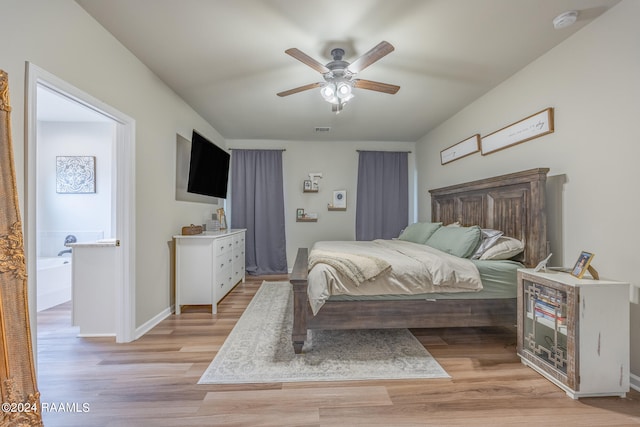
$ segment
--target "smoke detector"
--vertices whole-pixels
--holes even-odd
[[[578,15],[578,11],[566,11],[555,17],[552,22],[555,29],[561,29],[569,26],[575,23],[577,19]]]

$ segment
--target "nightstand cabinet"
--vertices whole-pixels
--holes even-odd
[[[600,396],[624,396],[629,391],[630,357],[629,284],[605,280],[579,279],[565,272],[535,272],[531,269],[520,269],[518,273],[518,285],[517,352],[524,364],[534,369],[566,392],[572,398]]]

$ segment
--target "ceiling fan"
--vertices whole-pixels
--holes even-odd
[[[356,74],[393,51],[394,47],[386,41],[382,41],[369,51],[351,63],[342,59],[345,53],[344,49],[336,48],[331,50],[332,61],[324,65],[309,56],[296,48],[287,49],[285,53],[302,62],[322,74],[325,81],[313,83],[278,93],[277,95],[282,97],[319,87],[321,87],[320,93],[326,101],[331,103],[333,112],[338,113],[342,110],[347,101],[353,98],[352,88],[371,90],[390,94],[394,94],[401,88],[399,86],[368,80],[355,78]]]

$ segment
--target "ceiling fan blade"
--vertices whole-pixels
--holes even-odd
[[[294,58],[300,61],[322,74],[328,73],[330,70],[324,65],[309,56],[303,52],[296,48],[291,48],[284,51]]]
[[[397,93],[400,88],[400,86],[383,83],[378,82],[369,80],[358,79],[354,79],[354,86],[357,88],[370,90],[387,93],[389,94],[393,94]]]
[[[313,83],[302,86],[296,88],[281,92],[277,93],[278,96],[282,97],[287,96],[304,91],[312,89],[318,87],[319,87],[324,83],[318,82],[317,83]]]
[[[349,65],[347,68],[350,72],[354,74],[358,73],[367,67],[393,51],[394,51],[394,47],[390,43],[383,41]]]

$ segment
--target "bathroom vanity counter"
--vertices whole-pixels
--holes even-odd
[[[78,336],[86,337],[107,336],[116,336],[116,309],[115,305],[116,297],[115,292],[116,276],[116,253],[118,241],[114,239],[107,239],[94,242],[68,244],[72,249],[72,324],[80,329]]]

